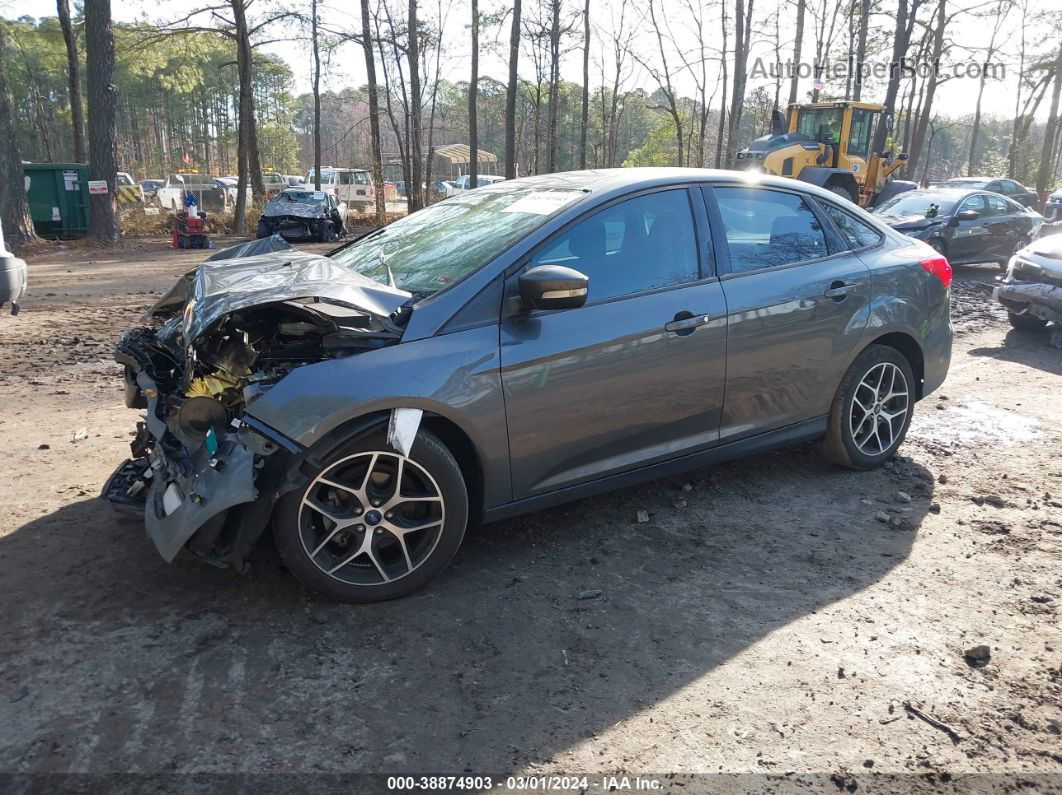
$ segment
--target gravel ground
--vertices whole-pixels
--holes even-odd
[[[0,664],[0,772],[7,774],[154,774],[163,787],[173,774],[394,773],[774,774],[764,777],[662,779],[664,787],[691,793],[705,788],[906,791],[921,788],[1062,791],[1062,639],[1057,612],[1062,599],[1062,352],[1048,346],[1046,336],[1013,332],[989,297],[993,269],[960,269],[954,291],[955,352],[947,384],[921,404],[901,456],[881,470],[860,474],[830,468],[807,446],[757,456],[482,528],[469,536],[454,565],[424,592],[399,602],[357,607],[326,603],[295,584],[266,544],[245,576],[186,559],[164,564],[137,523],[118,518],[94,496],[124,456],[137,413],[123,408],[119,369],[109,356],[116,337],[202,252],[173,252],[151,239],[118,249],[49,248],[30,258],[30,291],[19,317],[0,316]],[[988,664],[971,664],[964,652],[987,645]]]

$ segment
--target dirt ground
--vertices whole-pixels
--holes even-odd
[[[653,776],[675,791],[790,785],[812,791],[948,789],[1062,791],[1062,352],[1047,345],[1047,336],[1012,331],[989,295],[995,268],[960,268],[952,297],[957,340],[945,387],[921,403],[901,457],[881,470],[861,474],[831,468],[809,446],[765,454],[483,528],[468,537],[454,565],[424,592],[397,602],[357,607],[328,603],[296,585],[267,546],[244,576],[190,559],[164,564],[138,524],[114,515],[95,495],[126,454],[137,412],[125,409],[112,343],[203,252],[172,252],[150,239],[119,249],[49,249],[30,258],[30,290],[19,317],[0,316],[0,772],[6,774],[183,774],[358,773],[591,774],[590,790],[603,773]],[[983,643],[991,649],[987,666],[973,667],[963,653]],[[668,774],[774,774],[765,777],[664,778]]]

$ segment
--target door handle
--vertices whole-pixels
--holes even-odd
[[[854,289],[854,285],[849,285],[839,281],[834,281],[829,288],[824,291],[824,295],[837,301],[843,301],[849,292]]]
[[[693,330],[700,326],[707,324],[712,320],[711,315],[696,315],[685,317],[676,317],[676,319],[665,324],[665,331],[674,333]],[[688,315],[688,313],[679,313],[683,315]]]

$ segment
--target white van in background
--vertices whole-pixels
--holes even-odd
[[[375,194],[370,173],[366,170],[338,168],[327,166],[321,168],[321,190],[333,193],[339,201],[346,203],[351,210],[358,212],[369,212],[375,205]],[[308,188],[314,187],[314,169],[310,169],[306,174],[305,183]]]

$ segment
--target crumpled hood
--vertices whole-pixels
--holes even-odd
[[[942,223],[945,219],[938,217],[930,218],[920,215],[907,215],[903,216],[889,215],[880,216],[882,221],[891,227],[899,231],[905,231],[926,229],[934,225]]]
[[[263,212],[263,217],[278,217],[293,216],[301,218],[317,218],[324,217],[327,213],[326,207],[319,205],[300,202],[292,202],[285,199],[279,198],[268,202]]]
[[[149,319],[162,320],[183,315],[180,327],[186,344],[190,343],[224,315],[253,306],[300,299],[316,299],[386,318],[410,299],[411,293],[384,285],[346,269],[326,257],[291,249],[286,251],[203,262],[196,269],[185,274],[147,313]]]

